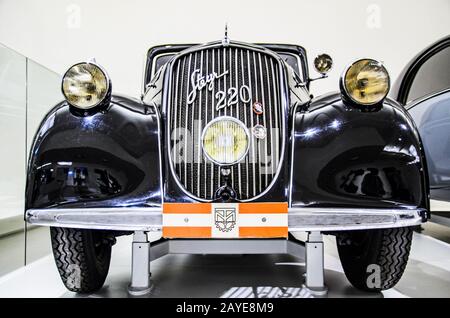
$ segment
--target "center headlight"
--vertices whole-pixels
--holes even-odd
[[[341,82],[345,95],[354,102],[363,105],[373,105],[382,101],[386,96],[388,94],[390,83],[389,75],[387,71],[381,63],[372,59],[363,59],[355,62],[344,72]]]
[[[234,164],[242,160],[245,156],[249,147],[249,134],[248,130],[242,122],[232,117],[223,116],[212,121],[204,128],[202,135],[202,147],[206,157],[213,162],[219,165],[229,165]]]
[[[71,67],[63,76],[62,91],[68,103],[71,105],[81,109],[90,109],[100,104],[104,100],[108,93],[110,86],[110,82],[105,72],[98,65],[91,63],[80,63]]]

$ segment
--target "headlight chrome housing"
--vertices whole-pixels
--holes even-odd
[[[106,72],[98,64],[83,62],[74,65],[67,70],[62,79],[62,92],[69,104],[79,109],[86,110],[96,107],[104,101],[110,92],[111,86],[110,80]]]
[[[343,73],[340,84],[342,93],[351,101],[362,106],[370,106],[378,104],[387,96],[390,88],[390,78],[388,73],[384,66],[378,61],[371,59],[360,59],[350,65]]]
[[[232,165],[237,163],[245,157],[249,149],[250,137],[248,129],[242,122],[235,118],[227,116],[223,116],[215,119],[206,125],[203,131],[201,139],[202,141],[202,148],[205,155],[209,160],[221,166]]]

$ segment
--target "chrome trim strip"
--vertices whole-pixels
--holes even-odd
[[[183,57],[182,78],[182,80],[183,84],[185,80],[184,77],[186,66],[187,57]],[[176,147],[176,153],[180,161],[181,157],[180,153],[181,143],[183,142],[177,142]],[[181,129],[182,125],[182,118],[183,117],[179,116],[180,117],[177,124],[177,128],[180,134],[181,133],[182,133]],[[183,170],[180,163],[180,178],[183,178]],[[182,96],[184,89],[184,85],[182,85],[181,88],[181,96]],[[183,135],[183,138],[186,138],[186,135]],[[183,150],[184,152],[186,151],[184,150]],[[184,173],[186,173],[185,170]]]
[[[255,138],[251,138],[252,155],[251,160],[250,159],[252,166],[252,185],[253,191],[251,196],[248,197],[252,197],[255,195],[256,191],[256,165],[255,144]],[[251,71],[250,56],[251,52],[247,49],[247,72],[249,84],[252,93],[251,95],[250,102],[251,108],[254,102],[255,102],[253,98],[253,93],[254,91],[256,95],[257,93],[257,89],[253,90],[253,87],[251,77]],[[254,120],[253,115],[254,114],[250,113],[250,123],[251,127],[254,127]]]
[[[294,159],[295,141],[295,123],[297,108],[300,104],[296,104],[294,107],[292,115],[291,137],[291,150],[290,171],[289,189],[289,193],[288,206],[291,207],[292,205],[292,200],[293,180],[293,169],[294,165],[293,163]]]
[[[134,231],[138,230],[143,231],[160,231],[162,227],[162,207],[152,207],[150,208],[93,208],[85,209],[81,208],[77,209],[35,209],[27,210],[26,215],[26,221],[32,224],[48,226],[52,226],[76,228],[93,229],[116,230]]]
[[[208,168],[208,164],[205,159],[205,161],[202,165],[204,169],[204,178],[205,192],[205,196],[207,196],[208,191],[207,187],[207,183],[208,175],[207,177]],[[209,92],[208,88],[205,92],[205,125],[207,125],[209,121],[208,120],[208,104]],[[206,65],[206,73],[209,74],[209,55],[211,54],[205,54],[206,56],[205,67]],[[203,146],[203,142],[201,139],[200,141]]]
[[[188,128],[188,120],[189,110],[187,110],[185,118],[185,133],[184,137],[185,145],[183,150],[184,154],[184,184],[187,184],[187,152],[188,154],[187,148],[187,144],[188,140],[187,136]],[[189,75],[191,71],[191,67],[192,55],[189,55],[188,69],[188,73],[187,74]],[[171,169],[177,183],[180,187],[180,185],[178,182],[178,177],[173,169]],[[167,116],[169,119],[170,115],[170,111],[167,112]],[[169,166],[172,168],[173,165],[169,162]],[[169,161],[173,160],[172,159],[170,155],[169,156]],[[169,92],[169,96],[171,97],[171,92]],[[188,90],[188,85],[186,88],[187,92]],[[170,77],[172,76],[172,72],[171,71]],[[169,141],[168,145],[170,145],[170,139]],[[167,133],[169,134],[169,130]],[[166,126],[169,127],[169,125]]]
[[[422,221],[421,213],[424,209],[378,209],[356,208],[319,208],[295,207],[288,209],[288,228],[290,232],[301,231],[334,231],[391,228],[421,225]],[[26,211],[26,221],[32,224],[50,226],[77,228],[131,231],[160,231],[162,227],[162,207],[146,207],[144,208],[84,208],[62,209],[31,209]]]
[[[235,63],[234,68],[235,66],[235,80],[234,87],[240,87],[239,85],[238,78],[239,80],[238,71],[238,50],[236,47],[234,50]],[[238,177],[239,193],[242,197],[242,183],[241,172],[242,166],[242,162],[243,161],[239,162],[237,166],[238,172]],[[239,101],[236,105],[236,118],[237,118],[242,122],[243,118],[240,118],[239,105]],[[249,141],[248,139],[248,147],[249,145],[250,139]]]
[[[251,202],[265,195],[272,187],[275,183],[281,171],[283,164],[286,141],[285,140],[286,134],[285,130],[286,126],[286,118],[285,114],[289,106],[288,103],[288,84],[286,80],[286,76],[280,76],[280,83],[278,83],[280,90],[280,100],[283,104],[281,108],[283,113],[281,118],[282,128],[282,143],[281,156],[279,159],[280,164],[278,165],[276,175],[274,176],[272,181],[266,189],[257,195],[252,197],[249,199],[239,200],[239,202]],[[167,122],[170,122],[170,114],[168,102],[169,102],[172,95],[170,84],[172,79],[173,67],[176,61],[183,56],[197,51],[217,48],[217,47],[221,48],[221,42],[215,41],[208,43],[192,47],[177,54],[169,63],[169,69],[165,75],[164,87],[169,87],[165,93],[165,97],[163,100],[163,108],[166,112]],[[260,52],[272,56],[277,62],[278,74],[285,75],[285,71],[284,67],[285,63],[279,55],[263,47],[246,43],[235,41],[231,41],[229,46],[238,47],[256,52]],[[168,152],[169,167],[176,183],[183,193],[192,198],[200,202],[210,202],[214,200],[203,199],[198,197],[186,190],[180,181],[175,171],[170,150]],[[167,142],[170,144],[169,132],[167,127]]]
[[[147,53],[145,53],[143,57],[142,69],[141,78],[141,87],[140,100],[143,101],[145,94],[146,89],[145,88],[146,85],[145,80],[145,76],[147,65]],[[152,64],[152,68],[153,69],[153,66]],[[152,72],[154,71],[152,70]],[[153,77],[153,73],[152,74]]]
[[[246,197],[248,198],[250,197],[249,192],[249,159],[247,155],[245,158],[245,163],[246,175],[245,173],[246,178],[245,182],[246,190]],[[241,66],[242,82],[244,79],[244,59],[243,50],[241,47],[240,51],[241,61]],[[244,123],[246,127],[247,125],[247,121],[248,111],[247,113],[244,109]],[[250,104],[251,102],[251,95],[250,97]],[[252,142],[250,139],[249,142]]]
[[[158,107],[154,106],[155,112],[157,116],[158,137],[158,143],[159,163],[160,184],[160,186],[161,204],[165,203],[164,202],[164,184],[163,171],[162,150],[162,140],[161,135],[162,131],[161,122],[161,114]]]
[[[222,54],[223,60],[223,65],[222,63],[223,68],[219,74],[221,74],[227,70],[226,62],[227,60],[227,49],[226,47],[223,47],[223,56]],[[219,186],[222,186],[222,174],[220,173],[220,169],[218,170],[219,176],[219,182],[217,186],[217,189],[221,187]],[[228,107],[225,107],[221,109],[224,111],[224,114],[218,116],[220,117],[223,116],[228,116],[227,111],[228,111]],[[226,92],[227,92],[227,81],[225,77],[224,80],[224,87],[223,91]],[[231,176],[233,176],[233,169],[231,166]],[[228,47],[229,43],[228,41],[227,47]],[[231,76],[228,77],[231,79]]]
[[[232,68],[232,49],[231,46],[228,50],[229,54],[229,58],[228,60],[229,64],[229,68],[227,69],[231,70]],[[229,87],[230,89],[233,85],[233,76],[231,73],[229,77],[228,76],[229,82]],[[231,167],[231,178],[233,181],[234,177],[234,170],[235,168],[232,164]],[[230,106],[229,108],[230,116],[233,116],[233,106]],[[227,106],[225,109],[225,111],[227,111],[226,108],[228,108]],[[237,75],[238,74],[234,75],[237,76]]]
[[[203,148],[203,135],[201,130],[202,128],[201,116],[203,104],[202,103],[202,94],[203,90],[199,90],[198,109],[198,118],[197,122],[198,128],[198,144],[195,148],[197,151],[197,196],[199,197],[201,193],[200,187],[201,185],[200,181],[201,171],[203,164],[201,164],[201,159],[202,161],[201,155]],[[205,51],[202,50],[200,53],[200,74],[203,74],[203,55]],[[194,128],[195,130],[195,127],[191,127]]]
[[[274,173],[274,161],[273,163],[274,157],[274,142],[277,148],[278,146],[278,140],[274,139],[274,133],[273,122],[272,111],[270,111],[269,114],[269,120],[271,128],[270,134],[270,138],[271,161],[270,163],[271,167],[271,176],[273,179]],[[267,79],[268,97],[270,108],[271,109],[273,109],[272,96],[272,94],[269,88],[271,85],[269,76],[267,76],[266,81]],[[267,57],[268,56],[264,56],[265,65],[266,73],[270,75],[269,68],[269,63]],[[267,143],[266,145],[266,158],[267,156]],[[275,87],[273,87],[274,91],[273,91],[275,95]],[[266,162],[266,168],[267,170],[267,166],[268,162]],[[272,80],[274,76],[272,72]],[[265,117],[265,113],[264,111],[264,115]],[[274,111],[277,112],[277,110]],[[273,85],[273,80],[272,83]]]
[[[253,139],[256,143],[257,151],[258,173],[259,187],[258,192],[262,192],[262,188],[261,167],[261,148],[259,140],[257,140],[254,136]],[[254,77],[255,81],[254,81],[256,96],[256,101],[260,101],[261,97],[258,90],[259,89],[258,80],[258,73],[256,59],[256,52],[254,51],[252,52],[253,60],[253,65]],[[258,115],[256,118],[256,124],[259,125],[260,123],[260,119]],[[254,127],[253,125],[252,128]]]
[[[191,110],[190,125],[188,126],[191,133],[191,138],[192,142],[194,142],[195,134],[194,126],[195,120],[195,105],[197,101],[190,105],[193,107],[187,108]],[[191,173],[194,169],[193,167],[195,164],[195,153],[191,151],[190,159],[191,169]],[[195,197],[194,190],[194,179],[192,175],[191,175],[189,179],[191,184],[190,189],[192,189],[192,193]],[[197,65],[198,52],[194,52],[194,70],[196,69]],[[168,116],[170,116],[172,111],[168,111]],[[189,117],[189,110],[186,114],[186,117]],[[171,66],[171,75],[173,70]],[[171,99],[173,95],[171,93],[170,97]],[[170,125],[167,126],[170,127]]]
[[[320,208],[298,207],[288,208],[288,223],[289,231],[309,231],[313,230],[324,231],[351,230],[357,230],[383,228],[390,228],[412,226],[420,225],[422,222],[422,217],[420,214],[424,209],[378,209],[356,208]]]
[[[280,163],[278,157],[279,159],[279,136],[280,128],[278,114],[278,108],[275,107],[275,112],[274,116],[275,124],[277,129],[274,129],[276,136],[275,141],[276,139],[275,148],[274,146],[275,155],[272,155],[272,158],[276,160],[275,165],[277,168]],[[270,68],[272,73],[272,84],[274,88],[274,102],[276,103],[280,102],[281,99],[279,98],[278,93],[279,78],[277,70],[274,71],[274,67],[272,59]],[[283,140],[283,142],[288,142],[284,140]],[[285,136],[284,134],[283,132],[283,136]]]
[[[211,197],[214,197],[214,165],[211,161],[210,165],[211,173]],[[212,121],[215,117],[215,109],[214,105],[215,91],[215,86],[214,84],[212,91],[211,110],[211,119]],[[212,70],[210,71],[215,71],[215,49],[212,49]]]
[[[262,101],[266,101],[265,95],[264,92],[264,85],[263,72],[261,55],[262,54],[258,53],[259,69],[260,78],[261,90],[261,95],[262,95],[261,99]],[[264,142],[264,157],[265,157],[264,161],[265,165],[264,170],[264,184],[266,188],[268,185],[268,178],[266,168],[268,160],[267,145],[267,137],[266,137],[263,142]],[[266,112],[263,112],[262,117],[263,122],[263,126],[267,129],[266,116]],[[270,123],[270,128],[272,128],[272,123]],[[261,175],[261,166],[259,174]],[[268,87],[267,86],[268,91],[270,91]],[[269,102],[270,104],[270,100],[269,98]],[[270,114],[272,111],[271,109]]]
[[[178,124],[177,126],[178,112],[178,93],[179,89],[178,85],[176,85],[175,90],[175,99],[172,107],[176,108],[175,109],[174,114],[175,112],[174,120],[175,134],[176,135],[172,137],[176,140],[177,136],[177,131],[179,134]],[[174,154],[178,159],[179,161],[179,145],[178,147],[179,142],[175,142],[174,149],[173,148]],[[178,63],[177,69],[177,73],[175,81],[178,83],[180,72],[179,73],[181,63]],[[171,125],[171,122],[166,124]],[[169,149],[170,152],[173,149]],[[182,75],[184,78],[184,73]],[[173,85],[173,83],[170,84]],[[170,143],[169,146],[170,148]]]

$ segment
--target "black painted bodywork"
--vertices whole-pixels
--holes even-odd
[[[344,102],[339,93],[334,93],[311,101],[286,112],[287,125],[285,154],[279,177],[270,190],[256,201],[292,202],[292,206],[392,208],[405,208],[420,207],[428,210],[428,198],[426,182],[426,169],[419,137],[410,117],[402,107],[392,100],[387,100],[370,112]],[[165,123],[164,112],[153,105],[145,105],[140,101],[113,95],[111,103],[100,111],[85,115],[77,113],[73,108],[64,102],[56,106],[45,118],[36,136],[30,155],[26,195],[26,208],[79,207],[127,207],[156,206],[163,202],[196,202],[178,187],[166,161],[167,146],[164,141]],[[301,53],[307,75],[306,53],[300,47],[275,45],[274,49],[284,47]],[[155,55],[168,48],[164,46],[151,49],[148,56],[148,64]],[[150,81],[148,66],[144,82]],[[291,147],[295,138],[294,153]]]
[[[154,108],[143,105],[140,101],[114,95],[109,105],[98,112],[85,116],[79,113],[65,102],[58,104],[44,119],[34,141],[29,160],[26,195],[26,208],[45,208],[63,206],[68,208],[83,207],[151,206],[161,203],[158,133],[158,116]]]
[[[365,111],[343,101],[340,94],[334,93],[313,100],[306,110],[297,110],[294,115],[294,145],[292,191],[292,206],[334,207],[368,207],[375,208],[428,207],[423,153],[419,138],[411,118],[401,106],[392,100],[385,100],[382,106],[373,111]]]

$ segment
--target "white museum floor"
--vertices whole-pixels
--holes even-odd
[[[168,255],[151,263],[154,289],[149,297],[311,297],[301,286],[303,281],[304,261],[285,255],[238,255],[234,256],[206,255]],[[325,280],[329,290],[328,297],[450,297],[450,254],[449,229],[428,223],[423,234],[415,233],[409,262],[405,273],[399,284],[393,289],[377,294],[359,292],[348,283],[344,275],[337,254],[334,237],[325,235]],[[37,260],[27,266],[0,277],[0,297],[129,297],[127,291],[130,275],[131,251],[131,237],[121,237],[114,249],[110,272],[104,287],[99,292],[89,295],[78,295],[67,291],[61,282],[51,254]],[[426,234],[432,232],[434,237]]]

